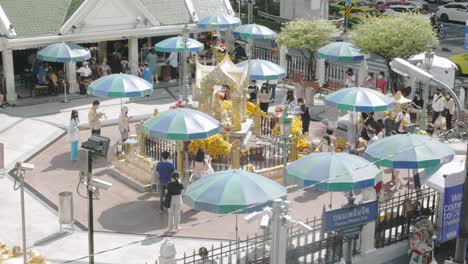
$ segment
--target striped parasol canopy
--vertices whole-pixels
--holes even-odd
[[[242,25],[233,30],[233,32],[234,36],[239,37],[245,39],[272,39],[276,38],[277,34],[275,32],[268,28],[264,26],[255,24],[245,24],[247,25]]]
[[[295,161],[286,166],[286,178],[288,184],[295,184],[304,187],[316,185],[310,188],[317,190],[335,192],[342,191],[349,191],[373,187],[377,182],[381,180],[381,170],[368,161],[358,156],[346,153],[321,152],[323,153],[313,153]]]
[[[118,98],[133,97],[141,97],[153,94],[153,85],[145,80],[137,76],[126,74],[118,73],[120,74],[111,74],[100,78],[94,81],[89,85],[87,90],[89,94],[97,96]]]
[[[323,47],[319,48],[317,52],[320,58],[322,58],[333,61],[348,62],[358,62],[362,61],[366,59],[365,55],[360,53],[360,51],[354,47],[351,43],[347,42],[332,42]]]
[[[394,103],[392,99],[387,97],[379,91],[367,88],[359,87],[351,87],[349,88],[344,88],[330,94],[325,97],[325,104],[329,106],[335,107],[340,110],[348,111],[361,112],[380,112],[385,111],[394,107]]]
[[[223,13],[214,13],[207,16],[202,19],[197,23],[197,27],[203,29],[209,29],[218,30],[229,29],[238,27],[241,23],[240,19],[236,17]]]
[[[375,142],[368,146],[364,154],[364,156],[367,160],[375,162],[376,165],[390,168],[407,169],[427,168],[440,166],[453,160],[455,153],[448,145],[441,142],[434,138],[426,136],[414,134],[402,134],[384,138]]]
[[[196,210],[208,211],[213,213],[224,214],[232,213],[241,214],[262,210],[263,207],[271,205],[273,200],[287,196],[286,188],[272,180],[260,175],[242,170],[227,170],[218,172],[205,176],[189,185],[183,197],[184,203]]]
[[[250,61],[250,80],[278,80],[284,78],[286,75],[286,70],[278,65],[272,62],[266,60],[256,59],[251,60],[247,60],[242,62],[236,65],[244,68]]]
[[[179,36],[175,37],[169,38],[158,43],[154,46],[155,50],[161,52],[194,52],[203,50],[204,46],[203,44],[193,39],[189,38],[185,38],[181,36]],[[187,41],[187,43],[184,42]]]
[[[52,44],[38,51],[37,56],[39,60],[51,62],[60,62],[64,63],[69,62],[75,62],[87,60],[91,58],[91,55],[89,49],[83,47],[76,44],[61,42],[63,43],[58,43]]]
[[[219,128],[220,124],[219,121],[209,115],[199,111],[187,108],[178,108],[163,112],[145,122],[142,129],[142,132],[152,137],[171,140],[181,140],[186,141],[198,139],[203,139],[219,133]]]

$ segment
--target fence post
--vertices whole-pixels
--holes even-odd
[[[319,58],[317,58],[316,61],[316,79],[318,80],[320,88],[321,87],[325,84],[325,59]]]
[[[240,149],[239,142],[236,140],[235,139],[232,143],[231,152],[231,165],[232,169],[240,169]]]
[[[175,264],[177,263],[176,254],[176,250],[175,246],[171,240],[169,238],[165,238],[161,244],[160,249],[160,255],[158,259],[159,263],[160,264]]]
[[[281,67],[285,69],[287,69],[287,46],[283,45],[281,45],[279,55],[280,56],[279,61]]]
[[[146,144],[146,135],[142,133],[140,133],[140,150],[139,152],[141,156],[145,156],[146,152],[145,154]]]
[[[262,109],[261,111],[259,102],[257,102],[255,110],[253,115],[254,125],[254,134],[255,136],[259,136],[261,132],[261,115]]]
[[[361,249],[362,253],[366,253],[371,252],[375,250],[375,237],[376,221],[372,221],[364,225],[362,230],[361,233],[361,238],[365,238],[361,240]],[[368,188],[363,191],[363,202],[370,201],[374,201],[378,198],[373,188]]]

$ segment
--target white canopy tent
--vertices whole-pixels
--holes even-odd
[[[440,193],[444,193],[445,185],[445,177],[450,178],[450,185],[453,186],[464,183],[465,177],[465,163],[466,155],[456,155],[453,161],[443,165],[437,170],[436,168],[432,169],[425,169],[421,178],[422,182],[432,189],[436,190]]]

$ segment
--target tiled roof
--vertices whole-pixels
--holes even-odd
[[[65,19],[68,9],[69,9],[71,0],[0,0],[0,4],[14,28],[19,38],[20,37],[47,35],[52,35],[57,34]]]
[[[191,23],[191,18],[190,14],[186,4],[184,0],[140,0],[143,4],[160,23],[162,25],[173,25]]]
[[[200,19],[201,19],[215,12],[226,13],[228,13],[224,0],[192,0],[193,5],[196,11],[199,18]]]

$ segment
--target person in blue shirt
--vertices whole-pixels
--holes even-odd
[[[170,161],[168,160],[170,156],[170,153],[166,151],[165,150],[162,154],[162,161],[158,162],[155,169],[155,173],[157,173],[159,177],[160,193],[160,213],[164,212],[164,203],[163,203],[166,193],[168,184],[170,183],[172,174],[174,173],[175,169],[174,164]]]
[[[154,84],[153,83],[153,75],[151,69],[149,68],[147,63],[144,63],[144,67],[142,71],[142,78],[150,83]]]
[[[37,84],[43,85],[48,84],[47,73],[49,68],[48,64],[44,63],[39,69],[37,75]]]

